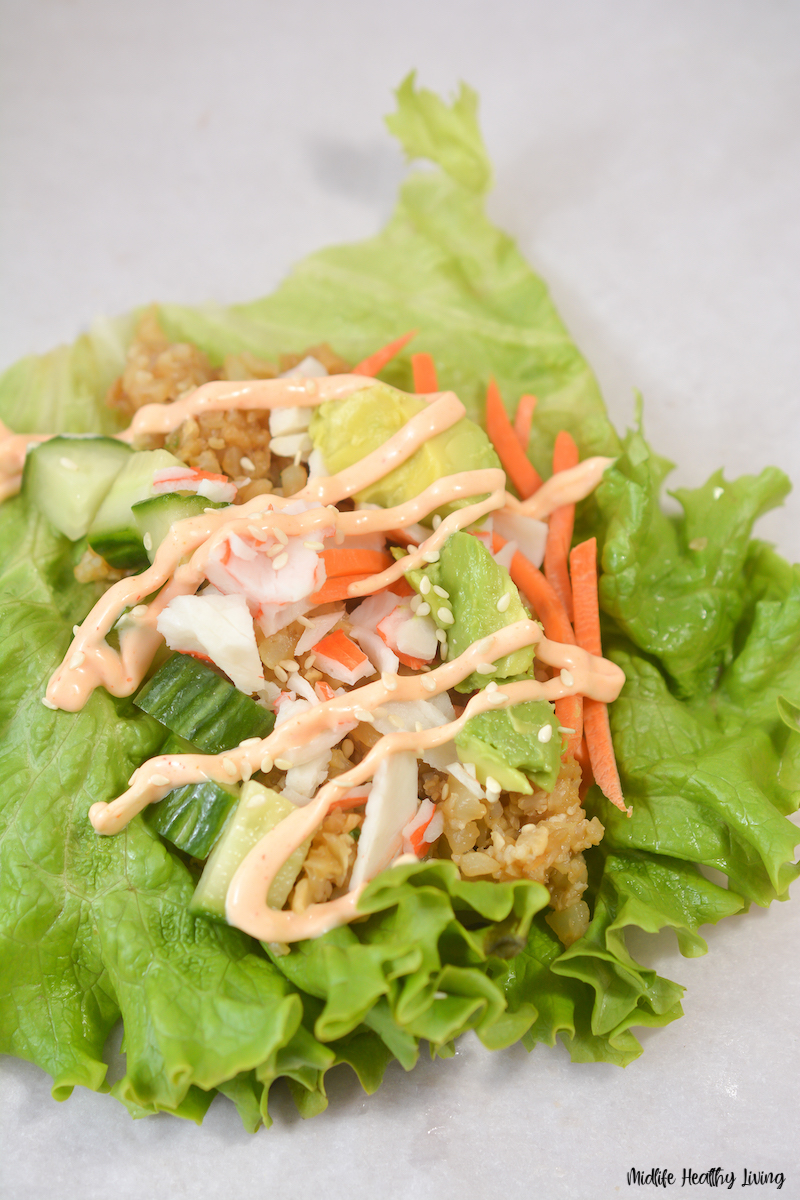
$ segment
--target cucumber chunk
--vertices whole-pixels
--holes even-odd
[[[243,785],[238,807],[209,858],[189,905],[189,912],[225,923],[225,901],[228,888],[237,868],[251,848],[293,810],[295,806],[280,794],[251,780]],[[309,838],[297,848],[278,872],[267,894],[267,904],[276,910],[283,907],[305,859],[311,839]]]
[[[74,541],[84,536],[116,477],[133,454],[129,445],[114,438],[99,436],[60,435],[40,444],[27,453],[21,489],[57,530]]]
[[[222,503],[211,501],[204,497],[194,494],[171,492],[139,501],[132,506],[132,512],[135,524],[150,562],[154,560],[156,551],[176,521],[202,514],[206,509],[228,507]]]
[[[266,710],[203,662],[185,654],[175,653],[160,669],[134,698],[134,704],[205,753],[220,753],[251,737],[266,737],[274,728],[275,715]]]
[[[238,786],[226,785],[209,780],[177,787],[161,800],[148,806],[143,812],[144,821],[156,832],[183,851],[197,859],[205,859],[222,833],[239,799],[240,791]],[[160,754],[197,754],[198,748],[177,735],[170,733],[161,749]]]
[[[89,543],[93,550],[111,565],[120,568],[147,566],[148,560],[143,541],[132,512],[132,505],[152,496],[153,472],[172,466],[185,467],[183,463],[166,450],[134,452],[115,479],[90,525],[88,533]]]

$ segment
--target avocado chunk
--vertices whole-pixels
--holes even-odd
[[[460,531],[448,538],[441,549],[438,562],[424,569],[407,572],[407,579],[417,591],[423,574],[428,576],[432,585],[438,586],[448,593],[449,599],[441,597],[431,589],[425,598],[431,601],[431,615],[439,627],[446,630],[448,659],[453,659],[468,649],[471,644],[516,622],[530,617],[507,570],[496,562],[484,544],[476,536]],[[474,672],[455,688],[460,692],[468,692],[485,687],[490,680],[500,680],[527,675],[533,665],[534,647],[528,646],[495,660],[496,671],[490,675]],[[498,601],[508,595],[508,605],[502,612],[497,609]],[[447,611],[444,621],[440,614],[443,608]]]
[[[491,710],[469,719],[455,740],[460,760],[475,765],[479,780],[484,783],[490,775],[506,790],[529,794],[533,791],[529,779],[547,793],[554,787],[560,768],[561,740],[552,707],[545,701],[529,701],[501,710]],[[554,730],[547,741],[539,741],[539,730],[548,725]]]
[[[315,447],[323,456],[328,473],[333,474],[346,469],[379,447],[402,428],[411,418],[428,407],[426,402],[381,383],[376,383],[345,398],[324,403],[316,410],[310,426],[310,434]],[[450,428],[430,439],[405,462],[382,479],[356,494],[356,501],[392,507],[412,499],[441,477],[469,470],[502,467],[486,433],[473,421],[463,418]],[[441,516],[475,502],[478,497],[471,497],[443,506],[438,511]]]

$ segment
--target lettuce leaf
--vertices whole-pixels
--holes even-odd
[[[626,1064],[641,1051],[632,1028],[663,1025],[679,1017],[681,988],[636,963],[626,948],[626,929],[673,929],[685,956],[706,952],[700,926],[787,894],[796,832],[787,820],[800,791],[800,732],[792,720],[800,701],[800,576],[770,548],[749,538],[754,519],[786,494],[787,480],[774,469],[727,484],[719,474],[697,489],[676,493],[684,516],[664,516],[659,493],[669,470],[636,429],[622,443],[610,424],[594,378],[554,309],[545,286],[483,210],[492,170],[477,125],[475,94],[465,86],[449,107],[408,77],[398,90],[398,111],[388,120],[410,159],[427,158],[438,168],[409,176],[388,226],[375,238],[311,255],[269,298],[225,309],[160,306],[158,316],[168,336],[197,343],[216,361],[244,349],[266,358],[325,340],[354,362],[411,327],[418,338],[384,373],[388,383],[409,387],[411,349],[432,352],[443,386],[455,389],[478,420],[487,379],[494,374],[511,409],[526,390],[539,396],[531,458],[546,475],[557,430],[570,429],[582,453],[618,456],[593,502],[583,507],[580,528],[600,541],[605,646],[628,677],[611,719],[623,786],[635,813],[628,821],[593,789],[587,803],[608,828],[604,843],[589,853],[591,925],[566,952],[544,920],[545,891],[538,884],[462,882],[448,861],[397,867],[375,879],[360,901],[364,919],[279,956],[237,932],[187,916],[193,881],[186,866],[138,819],[117,838],[97,838],[87,822],[88,805],[120,792],[132,768],[160,744],[156,724],[129,704],[98,692],[77,717],[41,705],[43,686],[97,592],[75,582],[71,569],[80,553],[16,498],[0,509],[0,600],[4,625],[0,838],[0,1050],[37,1062],[52,1075],[54,1096],[64,1099],[76,1084],[105,1090],[104,1041],[121,1015],[128,1070],[111,1091],[136,1117],[164,1110],[199,1122],[217,1090],[233,1101],[249,1131],[267,1122],[271,1083],[285,1077],[304,1117],[326,1107],[326,1072],[346,1063],[370,1093],[393,1058],[411,1070],[424,1040],[445,1057],[462,1031],[473,1028],[488,1048],[564,1040],[575,1060]],[[134,330],[136,314],[99,323],[72,346],[20,362],[0,377],[0,417],[17,431],[113,431],[117,419],[102,403]],[[709,867],[727,876],[727,888],[705,877]]]

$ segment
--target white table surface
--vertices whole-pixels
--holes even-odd
[[[674,482],[697,483],[723,463],[731,476],[775,462],[800,480],[800,153],[800,8],[788,2],[527,0],[406,0],[402,6],[314,0],[162,0],[126,5],[100,0],[5,0],[0,58],[0,294],[0,365],[73,337],[95,317],[155,299],[188,302],[245,300],[269,291],[297,258],[322,245],[369,236],[386,220],[403,170],[400,153],[381,125],[394,88],[413,65],[424,85],[450,93],[462,77],[481,92],[483,129],[497,170],[490,210],[550,283],[557,305],[596,370],[617,423],[631,419],[633,388],[644,392],[647,433],[660,451],[682,463]],[[367,1100],[347,1067],[330,1076],[330,1109],[308,1123],[294,1115],[287,1093],[276,1096],[274,1128],[252,1137],[242,1132],[232,1105],[216,1100],[201,1128],[165,1116],[136,1123],[110,1098],[81,1091],[60,1106],[49,1097],[49,1079],[31,1065],[0,1059],[0,1194],[4,1200],[127,1200],[140,1197],[420,1198],[526,1197],[707,1196],[716,1190],[680,1185],[683,1168],[735,1170],[738,1190],[744,1169],[785,1172],[784,1196],[800,1197],[800,1151],[797,1138],[799,893],[793,903],[731,919],[708,933],[710,955],[682,961],[667,936],[642,945],[646,960],[687,986],[684,1020],[641,1037],[646,1053],[628,1068],[570,1064],[564,1049],[486,1053],[469,1037],[450,1062],[422,1063],[408,1076],[396,1065],[377,1094]],[[759,526],[789,557],[800,559],[797,497]],[[672,1189],[628,1187],[627,1170],[664,1165],[678,1177]],[[767,1185],[749,1187],[748,1197],[776,1194]]]

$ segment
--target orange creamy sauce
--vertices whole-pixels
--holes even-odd
[[[501,508],[541,520],[562,505],[589,495],[612,460],[597,457],[552,477],[529,501],[521,502],[505,493],[505,473],[497,468],[468,471],[441,478],[414,499],[392,509],[339,512],[335,505],[371,485],[411,457],[426,441],[454,425],[466,412],[454,392],[425,397],[429,404],[373,453],[334,476],[315,478],[288,500],[266,494],[234,508],[214,510],[174,524],[148,570],[112,585],[78,629],[66,657],[48,684],[45,703],[54,708],[79,711],[97,685],[120,697],[136,690],[163,639],[156,629],[157,617],[175,596],[195,593],[204,580],[208,558],[231,533],[263,539],[277,529],[289,537],[329,536],[332,528],[344,537],[394,529],[417,523],[449,501],[483,497],[447,516],[425,541],[388,569],[349,587],[353,598],[376,592],[431,560],[452,533]],[[558,676],[545,682],[492,683],[472,697],[458,720],[420,732],[399,732],[383,737],[357,766],[322,786],[312,801],[288,815],[249,852],[237,870],[227,894],[227,921],[266,942],[287,942],[313,937],[354,918],[361,888],[300,914],[268,908],[266,898],[272,880],[291,853],[313,832],[344,793],[371,778],[381,760],[400,751],[421,751],[450,741],[470,717],[491,708],[579,693],[605,703],[616,699],[624,681],[622,670],[606,660],[545,638],[538,623],[526,619],[473,644],[462,656],[423,675],[383,677],[294,716],[264,739],[215,755],[174,755],[154,757],[135,771],[127,791],[111,803],[95,803],[88,814],[96,831],[115,834],[149,803],[158,801],[176,787],[210,778],[225,783],[250,776],[266,757],[274,760],[294,745],[357,720],[356,712],[373,712],[384,702],[423,700],[449,690],[473,672],[479,662],[493,661],[533,643],[542,662],[567,673],[569,686]],[[170,405],[146,405],[119,438],[132,443],[149,433],[167,433],[199,413],[234,408],[312,407],[372,385],[364,376],[340,375],[317,379],[272,379],[243,383],[211,382]],[[43,436],[15,435],[0,426],[0,483],[9,495],[18,485],[27,445]],[[125,613],[119,627],[119,653],[106,642],[106,635]],[[300,500],[319,505],[299,514],[282,511]],[[157,592],[155,599],[145,606],[142,599]]]

